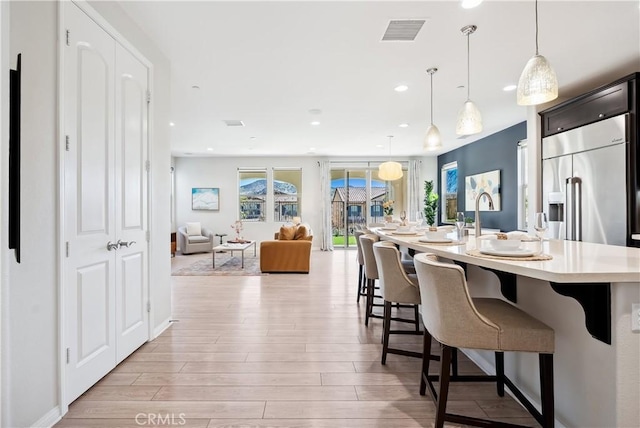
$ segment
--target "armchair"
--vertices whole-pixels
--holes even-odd
[[[213,239],[214,235],[212,231],[205,227],[200,227],[200,223],[187,223],[187,225],[178,228],[178,243],[181,250],[182,254],[190,254],[198,252],[211,252],[213,248]]]

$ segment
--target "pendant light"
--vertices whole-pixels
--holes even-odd
[[[402,170],[402,166],[400,163],[392,161],[388,161],[379,165],[378,176],[381,179],[387,181],[393,181],[402,178],[403,174]],[[391,140],[393,137],[392,135],[388,136],[389,140],[389,157],[391,154]]]
[[[430,151],[440,149],[442,146],[441,135],[439,129],[434,125],[433,120],[433,76],[438,70],[437,68],[433,67],[426,70],[430,74],[430,82],[431,92],[430,96],[431,116],[431,122],[429,127],[426,132],[423,145],[423,150]]]
[[[535,0],[535,22],[536,30],[535,34],[536,48],[535,54],[527,63],[521,74],[518,85],[517,92],[517,105],[538,105],[558,98],[558,83],[556,74],[549,62],[544,56],[539,55],[538,42],[538,2]]]
[[[476,134],[482,132],[482,118],[479,110],[476,106],[470,99],[470,59],[469,36],[477,30],[477,26],[473,25],[467,25],[461,29],[462,34],[467,37],[467,99],[460,110],[458,114],[456,126],[456,135],[466,136]]]

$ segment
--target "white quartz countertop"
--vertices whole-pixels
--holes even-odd
[[[466,251],[477,248],[475,237],[466,237],[462,245],[449,245],[422,243],[418,241],[419,236],[406,236],[394,235],[390,232],[374,229],[374,233],[378,234],[380,238],[414,250],[418,252],[428,252],[457,261],[547,281],[563,283],[582,282],[640,282],[640,248],[627,247],[561,240],[545,240],[542,245],[543,253],[553,256],[552,260],[544,261],[523,261],[508,259],[494,259],[478,257],[467,254]],[[528,242],[523,245],[539,245],[538,241],[533,243]]]

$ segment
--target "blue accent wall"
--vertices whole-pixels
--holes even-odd
[[[494,228],[509,231],[517,229],[517,201],[518,189],[517,166],[517,142],[527,138],[526,122],[522,122],[479,140],[444,154],[438,156],[438,193],[440,194],[441,168],[446,164],[457,161],[458,197],[458,211],[464,211],[465,205],[465,176],[496,170],[500,170],[501,202],[501,211],[482,211],[481,216],[481,226],[487,228]],[[474,217],[473,209],[465,212],[465,216]],[[440,201],[444,201],[441,196]]]

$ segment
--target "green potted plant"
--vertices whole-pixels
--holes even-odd
[[[429,181],[425,181],[424,186],[425,195],[424,198],[424,212],[426,221],[429,226],[434,226],[436,221],[436,217],[438,204],[439,195],[433,191],[434,187],[433,180]]]

